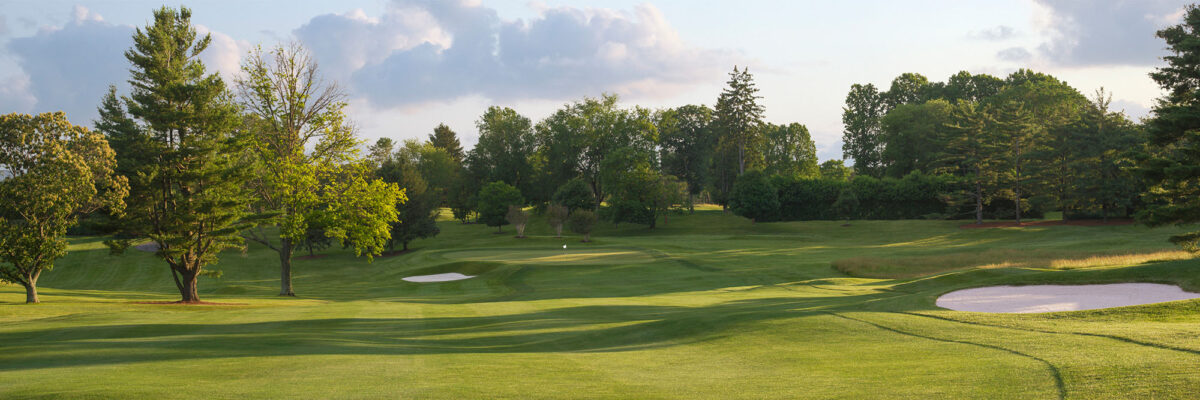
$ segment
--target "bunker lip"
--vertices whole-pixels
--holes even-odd
[[[996,286],[958,290],[940,296],[935,302],[938,307],[959,311],[998,313],[1037,313],[1088,310],[1159,303],[1200,298],[1200,293],[1187,292],[1174,285],[1148,283],[1119,283],[1113,284],[1062,285]]]
[[[410,282],[422,283],[441,282],[462,280],[476,277],[471,275],[466,275],[454,272],[456,273],[447,273],[424,275],[411,276],[402,278],[402,280]]]

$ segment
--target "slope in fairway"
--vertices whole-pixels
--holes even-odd
[[[490,228],[444,221],[438,238],[414,242],[415,251],[367,262],[342,251],[295,263],[297,298],[278,298],[278,262],[274,253],[257,247],[224,253],[218,265],[222,278],[201,280],[202,300],[245,305],[198,307],[139,303],[177,299],[167,268],[147,252],[111,257],[98,238],[76,238],[67,256],[42,277],[43,305],[25,306],[19,287],[0,286],[0,397],[125,398],[263,397],[268,398],[915,398],[1188,398],[1200,387],[1200,342],[1200,300],[1065,313],[993,314],[951,311],[935,306],[936,297],[958,289],[1002,285],[1160,282],[1196,291],[1200,286],[1196,260],[1070,268],[970,268],[897,279],[852,278],[830,267],[833,261],[853,257],[930,257],[945,253],[1016,249],[1111,252],[1171,250],[1165,238],[1186,228],[1151,229],[1135,226],[962,230],[956,222],[908,221],[811,222],[756,224],[717,211],[679,217],[652,231],[640,226],[601,226],[590,245],[552,237],[544,221],[534,218],[524,240],[493,234]],[[459,272],[476,278],[428,284],[402,281],[406,276]]]

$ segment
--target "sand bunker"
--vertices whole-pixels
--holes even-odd
[[[1121,283],[1123,284],[1000,286],[968,289],[951,292],[939,297],[936,302],[937,306],[959,311],[1002,313],[1033,313],[1087,310],[1136,305],[1200,298],[1200,294],[1187,292],[1174,285],[1142,283]]]
[[[402,278],[405,281],[422,283],[435,282],[439,282],[454,281],[472,278],[475,276],[466,275],[459,273],[440,273],[442,274],[423,275],[413,276]]]

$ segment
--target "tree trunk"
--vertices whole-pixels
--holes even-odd
[[[41,272],[40,269],[25,275],[25,279],[24,286],[26,290],[26,304],[35,304],[40,303],[37,292],[36,284]]]
[[[281,271],[281,288],[279,296],[295,296],[292,285],[292,280],[291,261],[294,246],[290,238],[281,238],[281,243],[279,251],[279,255]]]
[[[689,214],[694,214],[694,194],[689,191],[688,194],[688,198]]]
[[[1015,213],[1015,219],[1018,226],[1021,224],[1021,194],[1019,186],[1014,190],[1015,208],[1016,206]]]
[[[583,242],[590,242],[590,232],[584,234]]]
[[[181,303],[199,303],[200,301],[197,291],[198,283],[198,271],[180,271],[180,285]]]
[[[28,284],[24,285],[26,290],[26,304],[35,304],[40,303],[37,292],[35,283],[31,282]]]
[[[1015,142],[1016,148],[1015,176],[1016,180],[1014,185],[1015,201],[1016,208],[1015,211],[1015,219],[1018,226],[1021,224],[1021,193],[1020,188],[1022,176],[1021,173],[1021,145],[1019,140]]]
[[[745,165],[744,161],[745,145],[744,141],[739,140],[739,149],[738,153],[739,169],[739,176],[745,172]]]
[[[557,238],[561,238],[562,236],[562,228],[563,228],[562,224],[559,224],[554,226],[556,237]]]
[[[404,252],[408,251],[408,241],[404,241],[403,243],[402,241],[402,252]]]
[[[981,183],[977,181],[975,184],[975,191],[976,207],[975,211],[976,223],[977,225],[982,224],[983,209],[982,194],[982,187]]]

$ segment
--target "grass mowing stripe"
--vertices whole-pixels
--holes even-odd
[[[889,327],[872,322],[850,317],[832,312],[827,312],[828,314],[845,319],[873,326],[880,329],[903,335],[921,338],[935,341],[971,345],[1005,352],[1037,361],[1045,365],[1053,378],[1059,399],[1065,399],[1067,395],[1067,391],[1060,370],[1052,363],[1042,358],[1011,349],[993,345],[953,339],[940,338],[903,331],[895,328]]]
[[[1125,337],[1114,335],[1083,332],[1068,332],[1045,330],[1041,330],[1030,328],[1022,328],[1010,326],[958,320],[946,317],[910,312],[899,311],[898,313],[914,316],[929,318],[945,321],[971,325],[1022,331],[1036,333],[1067,335],[1075,335],[1102,338],[1115,340],[1131,344],[1166,350],[1187,353],[1196,355],[1200,355],[1200,350],[1184,348],[1163,344],[1147,342]]]

